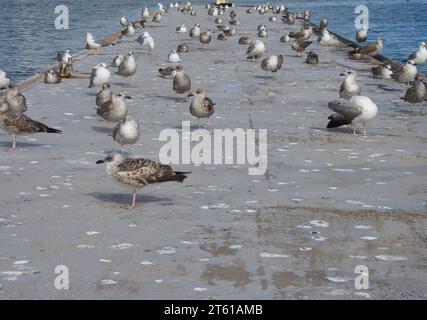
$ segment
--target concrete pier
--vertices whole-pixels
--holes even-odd
[[[235,36],[218,42],[216,25],[203,7],[196,7],[196,17],[176,12],[166,14],[159,25],[147,24],[147,29],[156,41],[153,55],[144,55],[134,38],[126,38],[118,45],[102,48],[98,55],[90,54],[75,64],[76,74],[88,79],[65,80],[56,86],[37,83],[24,93],[27,99],[29,116],[64,132],[60,135],[19,136],[17,153],[0,152],[0,244],[0,299],[109,299],[391,299],[426,298],[426,242],[427,176],[426,119],[417,111],[411,114],[409,106],[400,99],[405,89],[397,82],[373,79],[370,72],[373,64],[346,59],[349,47],[319,47],[313,34],[310,48],[320,55],[319,65],[308,65],[291,50],[291,45],[279,41],[281,36],[301,27],[299,23],[292,26],[267,21],[270,15],[246,14],[244,8],[235,8],[240,23]],[[182,121],[191,121],[193,130],[198,122],[189,114],[189,102],[177,101],[171,81],[158,77],[158,68],[168,66],[167,54],[183,41],[189,44],[189,52],[181,55],[185,72],[190,75],[193,89],[202,88],[216,102],[212,126],[217,129],[268,129],[268,169],[263,176],[248,176],[248,165],[173,165],[176,169],[193,172],[183,184],[171,183],[148,187],[138,192],[136,210],[125,210],[120,207],[132,201],[130,191],[116,185],[101,166],[94,164],[108,152],[122,150],[109,135],[114,124],[99,121],[94,109],[97,89],[88,89],[90,68],[100,62],[111,63],[115,55],[134,51],[139,66],[131,88],[121,86],[131,81],[113,74],[110,82],[115,92],[121,91],[133,97],[127,101],[128,110],[141,124],[141,139],[134,148],[136,155],[157,160],[164,142],[158,140],[160,132],[165,128],[181,129]],[[327,131],[328,102],[338,98],[340,74],[348,69],[357,70],[363,93],[378,105],[379,114],[368,126],[368,136],[353,136],[351,127]],[[256,26],[262,23],[267,24],[266,55],[278,54],[284,55],[284,67],[276,74],[266,77],[259,64],[243,59],[248,46],[237,44],[240,35],[250,35],[256,40]],[[205,46],[174,29],[184,23],[188,29],[196,23],[214,30],[211,43]],[[55,289],[55,268],[64,264],[69,270],[70,289]],[[369,290],[355,288],[355,268],[362,265],[369,269]],[[0,147],[8,148],[12,138],[0,131]]]

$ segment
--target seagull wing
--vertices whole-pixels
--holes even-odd
[[[340,100],[336,100],[328,103],[328,107],[332,110],[338,113],[344,117],[347,120],[351,122],[352,120],[362,113],[362,108],[358,106],[356,106],[350,103],[341,101]]]
[[[44,132],[51,133],[60,133],[63,131],[51,128],[50,128],[42,123],[34,120],[30,118],[23,114],[15,115],[11,115],[4,119],[4,124],[11,132],[28,133]]]
[[[172,167],[168,165],[164,165],[148,159],[138,158],[140,159],[127,159],[118,166],[115,173],[119,179],[126,183],[137,186],[143,186],[148,184],[172,181],[177,181],[182,182],[186,177],[184,172],[177,172],[173,171]]]

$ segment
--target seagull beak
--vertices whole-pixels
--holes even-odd
[[[346,76],[346,74],[345,73],[342,73],[338,75],[340,76],[343,77],[341,76]]]
[[[96,161],[96,164],[101,164],[105,162],[104,160],[100,160]]]
[[[188,97],[194,96],[194,93],[190,93],[189,95],[188,93]]]

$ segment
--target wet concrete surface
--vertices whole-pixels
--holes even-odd
[[[135,147],[137,155],[157,160],[163,143],[158,136],[164,128],[180,128],[183,120],[197,124],[189,112],[189,102],[176,102],[171,81],[159,78],[157,69],[169,65],[166,55],[181,42],[189,43],[190,52],[182,55],[182,64],[192,80],[193,88],[202,87],[215,102],[214,129],[268,129],[268,169],[263,176],[249,176],[248,165],[173,165],[178,169],[193,172],[183,184],[163,184],[138,191],[136,210],[125,210],[120,207],[131,201],[130,191],[117,186],[95,162],[107,152],[121,149],[107,134],[114,125],[100,121],[94,111],[96,90],[87,88],[90,80],[66,80],[56,86],[40,84],[25,92],[29,106],[28,116],[63,130],[63,135],[19,136],[17,153],[0,152],[0,200],[0,299],[87,299],[367,299],[426,299],[426,253],[427,165],[425,115],[409,112],[409,107],[399,99],[405,88],[396,82],[373,79],[370,74],[371,63],[346,60],[346,48],[319,47],[315,40],[310,49],[319,53],[321,62],[318,66],[307,65],[291,51],[290,44],[278,42],[281,36],[300,27],[268,22],[268,15],[246,14],[243,8],[236,8],[240,22],[236,35],[225,41],[216,41],[216,31],[210,44],[203,48],[197,40],[190,40],[187,34],[175,34],[175,27],[183,23],[189,28],[195,23],[216,30],[212,18],[199,6],[195,17],[173,12],[164,17],[161,28],[147,28],[157,44],[153,55],[144,55],[133,39],[102,49],[99,55],[91,55],[76,64],[76,72],[87,73],[98,62],[110,63],[116,54],[134,50],[139,65],[133,88],[121,87],[122,79],[113,74],[111,81],[114,91],[123,91],[134,98],[126,101],[130,114],[139,119],[142,129],[141,139]],[[372,98],[379,108],[379,115],[369,124],[367,137],[353,136],[351,128],[325,129],[330,113],[326,104],[339,96],[340,73],[350,68],[358,72],[363,94]],[[256,26],[261,23],[267,24],[269,36],[264,39],[268,54],[284,54],[284,70],[265,79],[259,64],[243,60],[247,46],[237,44],[240,35],[249,34],[256,38]],[[56,265],[65,265],[69,268],[70,290],[57,290],[54,285]],[[369,290],[355,289],[355,267],[365,265],[369,271]],[[0,146],[9,147],[10,137],[1,131]]]

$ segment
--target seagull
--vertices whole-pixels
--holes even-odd
[[[10,84],[6,90],[5,94],[4,103],[6,103],[9,107],[9,111],[14,113],[19,114],[26,112],[27,110],[26,98],[22,95],[18,86],[14,84]]]
[[[193,116],[197,118],[198,122],[198,126],[200,129],[200,118],[208,118],[208,126],[211,131],[211,127],[210,118],[214,113],[214,107],[215,103],[209,98],[205,94],[205,90],[201,88],[197,88],[194,92],[189,94],[187,97],[194,96],[190,104],[190,112]]]
[[[224,34],[224,35],[229,36],[234,36],[236,32],[236,31],[234,27],[230,28],[228,28],[230,27],[226,28],[222,30]]]
[[[404,63],[404,65],[394,66],[392,78],[401,83],[405,83],[408,84],[415,79],[418,72],[417,69],[416,64],[414,60],[409,60]]]
[[[184,94],[190,90],[191,88],[191,82],[190,77],[186,74],[184,73],[183,68],[181,65],[179,65],[175,67],[175,75],[173,81],[173,90],[178,94]]]
[[[229,21],[229,24],[232,25],[236,26],[240,24],[240,21],[237,19],[233,19]]]
[[[68,49],[63,52],[58,52],[57,55],[57,60],[59,63],[59,73],[60,77],[67,77],[71,76],[69,71],[73,69],[73,58],[70,51]]]
[[[327,17],[323,17],[321,21],[320,22],[320,29],[323,30],[327,29],[328,25],[328,21]]]
[[[218,40],[227,40],[227,38],[225,34],[223,33],[219,33],[217,37]]]
[[[313,31],[312,27],[311,26],[307,28],[303,28],[301,31],[297,32],[296,33],[291,31],[289,34],[290,37],[295,39],[298,40],[308,40],[310,37]]]
[[[240,37],[238,42],[240,43],[238,44],[251,44],[252,42],[252,40],[250,36],[242,36],[243,37]]]
[[[153,17],[152,22],[160,23],[159,22],[161,21],[162,17],[161,13],[157,12]]]
[[[127,56],[124,58],[123,62],[119,65],[117,73],[118,74],[123,77],[129,77],[135,74],[137,70],[137,66],[133,51],[129,51]],[[131,88],[133,80],[131,80]]]
[[[369,29],[365,26],[363,26],[362,29],[361,29],[356,32],[355,39],[360,43],[364,42],[366,41],[368,37],[367,34]]]
[[[425,42],[421,42],[417,51],[412,53],[409,57],[408,60],[412,60],[418,65],[423,65],[427,60],[427,53],[426,44]]]
[[[291,38],[290,39],[289,35],[285,35],[281,37],[280,40],[282,42],[289,43]]]
[[[140,131],[139,122],[135,119],[130,116],[127,116],[113,128],[112,134],[113,140],[120,144],[122,147],[122,155],[123,153],[123,146],[127,145],[131,145],[133,155],[133,145],[139,140],[140,136]]]
[[[171,79],[175,77],[176,71],[174,66],[170,66],[166,68],[159,68],[158,70],[161,76],[161,77],[166,78],[171,78]]]
[[[100,107],[105,103],[111,100],[112,92],[109,83],[104,83],[102,86],[101,90],[97,93],[96,100],[96,104],[99,108]]]
[[[319,55],[313,51],[309,51],[305,62],[308,64],[318,64],[319,62]]]
[[[158,11],[164,13],[165,11],[164,6],[163,8],[163,4],[159,3],[157,4],[158,8]]]
[[[258,31],[258,37],[259,37],[263,38],[268,37],[268,34],[266,29],[262,29]]]
[[[339,93],[339,97],[342,98],[349,100],[352,96],[360,95],[361,91],[361,87],[357,81],[356,76],[357,76],[356,72],[350,70],[345,73],[340,74],[340,76],[345,76],[345,78],[340,87]]]
[[[127,113],[127,108],[122,93],[114,94],[111,95],[111,99],[104,103],[100,107],[96,108],[97,110],[97,114],[101,116],[105,120],[111,122],[117,122],[121,121],[126,117]]]
[[[254,60],[259,58],[263,55],[265,51],[265,47],[264,43],[260,40],[259,41],[258,39],[249,46],[246,52],[246,59],[254,59]]]
[[[44,79],[44,83],[49,84],[56,84],[61,82],[61,78],[60,78],[58,73],[55,71],[50,69],[45,72]]]
[[[157,183],[172,181],[183,182],[187,177],[190,172],[184,172],[174,171],[171,166],[158,163],[148,159],[138,158],[124,158],[120,153],[112,153],[102,160],[98,160],[96,164],[106,163],[106,167],[107,173],[113,177],[121,185],[133,189],[133,197],[132,204],[125,208],[135,208],[136,198],[136,189],[145,187],[147,185]]]
[[[332,128],[339,127],[345,125],[350,125],[354,126],[353,136],[356,134],[356,123],[363,123],[364,135],[366,136],[367,132],[366,129],[367,123],[371,120],[377,115],[378,109],[376,105],[369,97],[363,96],[353,96],[350,100],[345,102],[338,100],[332,101],[327,104],[329,108],[336,112],[336,113],[328,117],[329,121],[327,128]]]
[[[279,70],[281,69],[283,62],[283,56],[281,55],[275,56],[277,55],[273,55],[266,58],[265,58],[262,60],[261,67],[266,73],[265,72],[265,77],[267,77],[267,72],[271,72],[275,73]]]
[[[135,28],[131,22],[130,25],[129,23],[124,31],[125,35],[129,37],[130,37],[136,34],[136,32]]]
[[[180,44],[179,44],[176,51],[179,53],[187,53],[189,50],[189,48],[187,44],[186,43],[182,43]]]
[[[148,9],[148,7],[149,6],[145,5],[142,12],[142,19],[148,19],[150,17],[150,13]]]
[[[176,28],[176,32],[179,33],[186,33],[187,31],[187,29],[183,23],[182,25],[181,25],[177,27]]]
[[[195,24],[190,30],[189,32],[189,36],[192,38],[196,38],[200,37],[201,32],[200,27],[200,25],[199,24]]]
[[[106,63],[101,63],[96,65],[92,68],[92,70],[89,88],[96,87],[94,86],[99,87],[101,86],[108,81],[111,75],[111,74]]]
[[[305,50],[312,42],[312,41],[297,40],[293,40],[291,48],[293,48],[291,49],[297,52],[297,57],[299,52],[300,52],[302,57],[302,54]]]
[[[39,122],[34,120],[23,114],[14,112],[10,106],[7,102],[3,102],[0,106],[0,127],[7,132],[12,135],[12,147],[7,150],[12,152],[16,150],[16,135],[21,134],[29,135],[30,134],[42,132],[51,133],[61,133],[62,131],[57,129],[51,128]]]
[[[372,71],[373,77],[377,79],[382,79],[387,80],[391,79],[393,74],[392,67],[390,64],[385,64],[387,65],[380,65],[371,69]]]
[[[377,43],[367,45],[360,48],[359,47],[358,53],[362,54],[363,55],[367,55],[371,57],[371,59],[375,56],[381,53],[383,46],[384,39],[383,39],[380,37],[379,37],[376,42]]]
[[[277,22],[277,17],[275,16],[271,16],[270,18],[269,16],[269,21],[272,22]]]
[[[11,79],[9,75],[4,71],[0,69],[0,89],[4,89],[8,87],[11,82]]]
[[[155,47],[154,40],[150,34],[146,31],[144,31],[143,35],[139,36],[137,40],[135,41],[138,42],[144,48],[144,54],[146,50],[145,49],[147,48],[149,49],[148,53],[151,54],[153,51]]]
[[[112,66],[115,67],[119,67],[119,65],[123,62],[124,58],[125,57],[121,54],[120,54],[116,56],[113,60]]]
[[[420,108],[420,112],[422,112],[422,103],[424,102],[426,95],[426,87],[424,82],[424,78],[421,74],[417,74],[416,80],[414,84],[406,90],[405,94],[406,95],[400,99],[402,99],[407,102],[413,104],[419,104]],[[411,107],[411,113],[412,111],[412,105]]]
[[[328,30],[326,29],[322,29],[317,41],[318,41],[319,45],[336,45],[340,44],[340,42],[334,35],[330,34]]]
[[[211,39],[211,30],[207,30],[207,31],[201,33],[199,37],[199,41],[203,44],[207,44],[210,43]]]
[[[127,27],[128,25],[128,20],[124,17],[126,16],[122,16],[120,19],[120,25],[123,27]]]
[[[91,33],[86,33],[86,49],[95,50],[97,54],[99,50],[99,49],[101,46],[101,44],[96,43]]]
[[[168,61],[174,63],[176,63],[182,61],[180,56],[175,50],[171,50],[173,51],[168,55]]]

